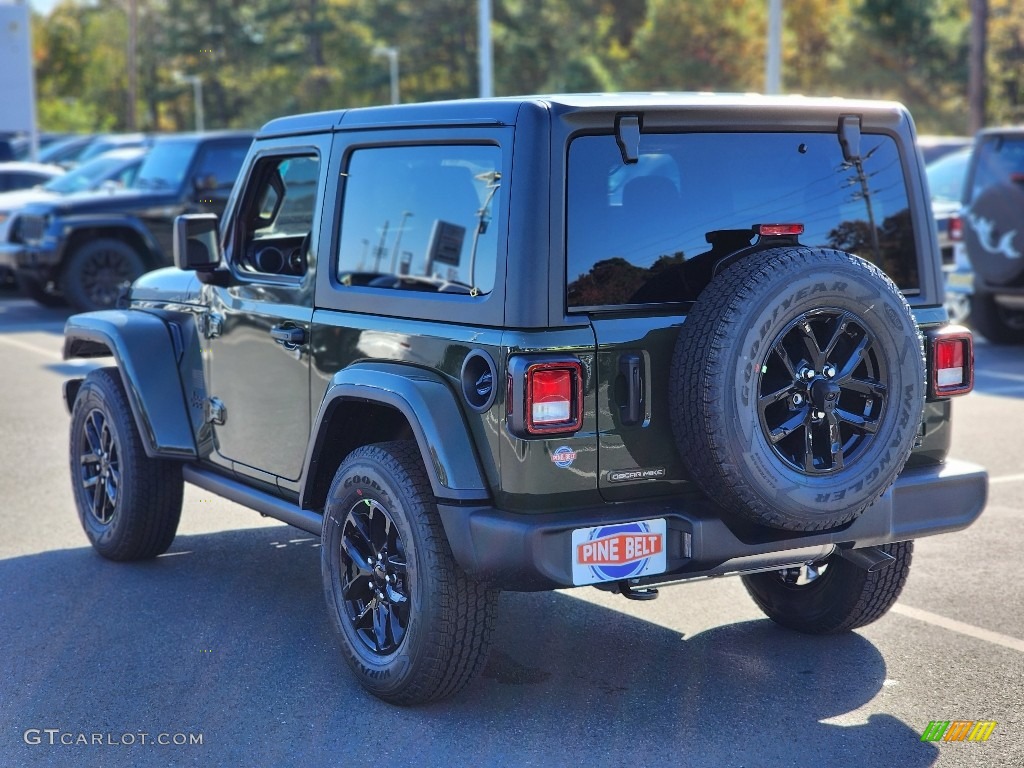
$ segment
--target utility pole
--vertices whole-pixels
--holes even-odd
[[[968,130],[972,135],[985,126],[986,122],[987,80],[986,74],[987,42],[988,0],[970,0],[971,20],[969,60],[968,101],[969,117]]]
[[[137,88],[137,47],[138,13],[137,0],[129,0],[128,31],[129,35],[127,55],[128,85],[126,119],[126,131],[133,132],[137,129],[136,116]]]
[[[493,96],[493,59],[491,35],[491,0],[479,0],[479,92],[480,98],[489,98]]]
[[[782,0],[769,0],[769,15],[767,49],[765,71],[765,93],[772,95],[781,93],[781,48],[782,26]]]

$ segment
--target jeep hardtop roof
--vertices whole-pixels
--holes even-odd
[[[770,96],[748,93],[652,92],[648,93],[615,93],[565,94],[469,99],[344,109],[282,117],[269,121],[258,131],[257,138],[325,132],[335,130],[363,129],[405,126],[410,127],[441,124],[464,125],[479,124],[514,125],[522,105],[533,105],[562,114],[585,111],[704,109],[733,113],[754,108],[789,115],[796,111],[806,114],[819,113],[823,118],[839,111],[893,118],[906,112],[898,102],[857,100],[834,97]]]

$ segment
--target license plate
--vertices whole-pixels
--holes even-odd
[[[575,529],[572,533],[572,556],[573,584],[580,585],[634,578],[661,573],[666,570],[666,519],[649,520]]]

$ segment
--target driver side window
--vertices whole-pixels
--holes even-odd
[[[300,277],[307,272],[308,255],[318,189],[319,159],[314,155],[289,155],[291,156],[265,158],[256,164],[250,186],[254,191],[243,204],[242,216],[237,220],[243,224],[241,258],[237,261],[241,271],[269,275]]]

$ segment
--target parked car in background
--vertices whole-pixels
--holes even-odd
[[[972,149],[966,147],[944,155],[925,166],[931,195],[933,213],[936,223],[946,289],[945,303],[951,322],[964,324],[969,316],[971,295],[973,287],[973,275],[962,244],[962,221],[960,213],[964,182]]]
[[[17,161],[0,163],[0,193],[30,188],[46,182],[65,173],[65,169],[60,166],[29,162]]]
[[[23,158],[27,150],[27,141],[24,137],[17,134],[9,133],[0,133],[0,163],[18,160]]]
[[[26,205],[76,193],[104,190],[110,192],[131,187],[147,151],[144,147],[114,150],[82,164],[68,172],[53,178],[44,184],[27,189],[0,194],[0,250],[8,243],[11,231],[17,220],[18,211]],[[50,305],[64,302],[60,297],[52,297],[36,289],[35,283],[21,285],[23,292],[43,304]],[[15,282],[14,271],[0,260],[0,284]]]
[[[52,303],[62,297],[78,310],[113,308],[123,287],[147,271],[170,264],[173,221],[178,214],[190,212],[222,213],[253,136],[248,132],[210,132],[198,134],[176,134],[156,138],[131,189],[111,194],[81,194],[28,205],[21,211],[8,243],[0,244],[0,264],[13,268],[20,287],[42,303]]]
[[[969,149],[973,141],[971,137],[963,136],[946,136],[926,135],[918,137],[917,143],[926,165],[930,164],[948,154],[964,149]]]
[[[69,168],[118,148],[146,147],[152,145],[153,137],[142,133],[133,133],[129,134],[107,134],[74,136],[52,144],[39,152],[40,161],[57,164]]]
[[[39,155],[40,161],[49,163],[62,164],[68,163],[72,164],[76,163],[78,158],[95,139],[97,135],[89,134],[81,134],[68,136],[53,142],[40,150]]]
[[[977,135],[970,159],[962,196],[963,242],[974,276],[971,303],[971,323],[973,328],[995,344],[1024,344],[1024,127],[985,129]]]

